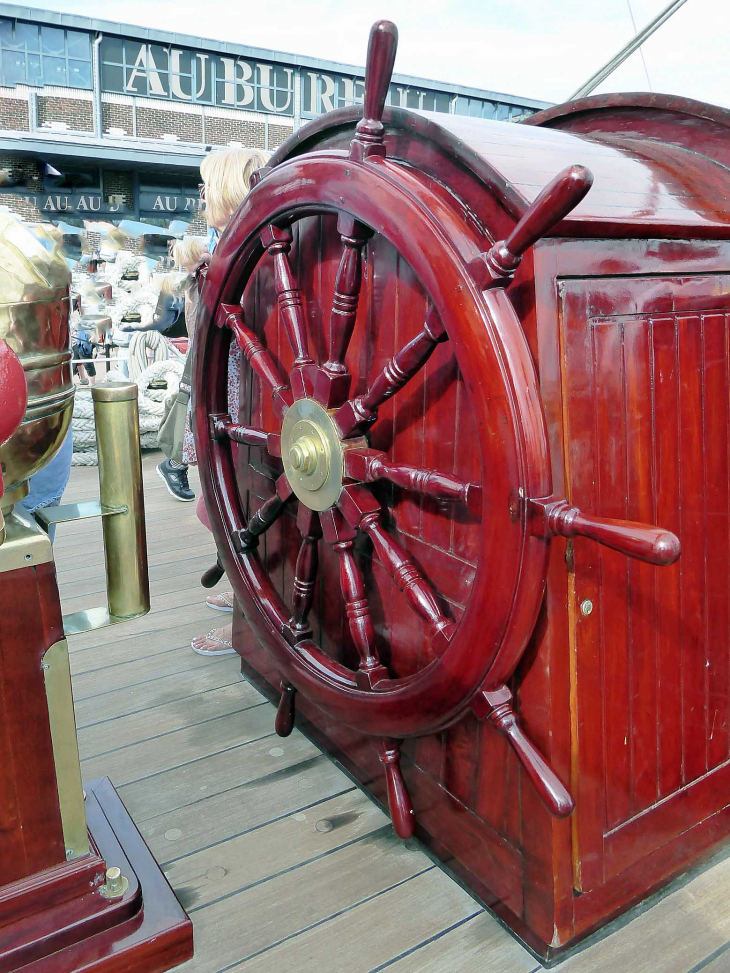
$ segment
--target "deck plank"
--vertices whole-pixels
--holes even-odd
[[[252,746],[248,759],[246,772],[235,786],[218,794],[177,809],[163,812],[138,825],[148,845],[161,864],[166,865],[180,858],[228,840],[290,814],[308,813],[308,809],[329,798],[354,790],[352,783],[326,756],[312,752],[297,741],[275,765],[275,770],[268,755],[272,740],[260,746]],[[308,787],[301,787],[301,780],[306,780]]]
[[[211,721],[238,714],[263,703],[260,694],[242,679],[236,683],[205,692],[201,691],[189,697],[166,703],[93,726],[78,730],[78,735],[81,758],[87,760],[113,754],[161,737],[167,738],[176,731],[197,727],[199,735],[206,736],[210,728],[206,724]],[[179,746],[179,735],[167,740],[171,747]],[[139,754],[135,751],[130,754],[130,759],[135,759]],[[146,769],[150,766],[146,761],[143,765]]]
[[[198,693],[221,688],[241,681],[237,660],[229,656],[217,659],[208,659],[209,664],[201,668],[179,672],[157,679],[119,689],[112,688],[95,696],[75,701],[76,724],[79,729],[101,724],[151,708],[191,697]]]
[[[479,905],[461,888],[435,866],[409,880],[361,897],[359,902],[350,905],[351,896],[343,897],[335,915],[322,925],[311,924],[301,935],[290,936],[286,941],[233,968],[241,973],[278,973],[283,970],[296,969],[297,973],[319,973],[323,970],[346,970],[350,973],[368,973],[386,963],[393,955],[416,946],[442,929],[445,915],[455,923],[481,911]],[[479,968],[481,973],[504,973],[500,967],[490,965]],[[444,973],[449,967],[439,967]]]
[[[437,871],[428,858],[418,849],[405,849],[389,827],[373,833],[347,846],[221,900],[195,913],[198,950],[190,965],[180,968],[186,973],[216,973],[271,947],[309,928],[407,881],[420,873],[434,871],[460,898],[467,895]],[[304,958],[296,949],[297,963],[272,958],[268,970],[303,969]],[[357,953],[366,949],[366,936],[359,938]],[[347,966],[338,965],[337,969],[353,970],[351,957]],[[429,909],[428,902],[422,901],[421,908]],[[263,838],[266,828],[257,833]],[[437,883],[428,883],[429,890]]]
[[[388,827],[388,818],[359,790],[353,789],[342,795],[321,802],[304,812],[294,813],[171,863],[165,868],[166,876],[176,890],[185,908],[191,912],[271,878],[273,864],[279,874],[326,855],[365,836]]]

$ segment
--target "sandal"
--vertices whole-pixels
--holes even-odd
[[[228,591],[206,597],[205,602],[207,606],[215,610],[223,612],[233,612],[233,591]]]
[[[235,654],[236,651],[229,640],[231,636],[230,627],[227,631],[228,635],[228,639],[217,634],[221,629],[214,629],[204,636],[198,636],[192,639],[191,643],[191,647],[194,652],[203,656],[218,656],[222,655]]]

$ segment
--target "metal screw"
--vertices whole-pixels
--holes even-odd
[[[46,671],[50,669],[51,668],[50,664],[44,663],[42,663],[42,670]]]
[[[593,610],[593,603],[589,598],[581,602],[580,609],[581,613],[585,616],[589,616]]]
[[[33,559],[33,555],[29,553],[24,556],[25,561],[30,561]]]

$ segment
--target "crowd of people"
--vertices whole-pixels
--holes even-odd
[[[75,380],[79,385],[94,384],[98,373],[93,352],[99,344],[99,336],[90,333],[89,324],[105,318],[117,347],[117,368],[127,375],[126,357],[118,352],[124,345],[123,335],[149,331],[178,316],[183,319],[187,342],[187,365],[191,361],[199,304],[199,271],[211,258],[219,238],[250,189],[252,173],[266,164],[266,156],[261,151],[234,148],[209,154],[201,163],[201,201],[208,227],[208,236],[187,235],[171,241],[168,257],[153,261],[142,252],[126,249],[124,230],[106,229],[100,248],[93,256],[76,261],[72,271],[70,328]],[[160,430],[158,442],[167,456],[156,468],[175,501],[193,502],[196,496],[189,483],[188,471],[197,461],[192,431],[188,368],[183,370],[176,401],[184,410],[182,420],[169,437]],[[70,432],[61,450],[42,472],[31,478],[29,494],[23,502],[29,511],[59,503],[69,478],[73,440]],[[191,647],[198,655],[213,656],[233,653],[231,622],[192,639]],[[230,345],[228,376],[228,406],[231,416],[239,413],[240,351],[234,339]],[[233,592],[227,591],[206,597],[207,606],[224,614],[233,612]],[[197,497],[197,516],[210,529],[202,495]]]

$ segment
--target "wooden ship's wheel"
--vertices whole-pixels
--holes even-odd
[[[349,151],[305,153],[258,172],[256,183],[219,244],[205,281],[194,372],[195,427],[203,490],[219,552],[219,567],[205,579],[212,584],[225,568],[246,618],[275,660],[281,676],[281,698],[275,726],[282,736],[291,732],[297,690],[336,719],[372,737],[386,773],[391,814],[398,835],[413,834],[413,813],[399,767],[399,741],[444,729],[471,709],[507,736],[549,811],[561,817],[573,811],[571,795],[519,727],[509,683],[533,630],[543,597],[550,537],[582,535],[654,564],[669,564],[680,555],[677,537],[658,528],[591,517],[553,495],[547,435],[533,359],[506,290],[524,253],[578,204],[591,187],[592,175],[582,165],[567,168],[546,187],[504,240],[491,243],[443,188],[414,168],[386,157],[381,118],[395,57],[397,30],[385,20],[374,26],[369,45],[364,110]],[[407,268],[420,322],[401,340],[385,311],[377,248]],[[247,363],[245,422],[227,413],[227,368],[232,339]],[[275,488],[264,502],[237,474],[235,451],[246,448],[261,455],[256,467],[275,478]],[[340,251],[332,287],[326,291],[327,269],[307,263],[312,226],[315,221],[331,245],[336,232]],[[424,373],[441,385],[445,412],[427,414]],[[420,463],[404,462],[397,443],[418,427]],[[298,544],[280,544],[275,555],[265,542],[273,526]],[[408,503],[429,514],[400,523]],[[422,525],[444,523],[437,543]],[[415,655],[402,648],[415,634],[419,645]],[[427,459],[450,455],[449,469]],[[392,606],[390,624],[384,624],[384,603]],[[334,630],[342,632],[342,646],[331,644]],[[272,313],[261,313],[269,294]]]

